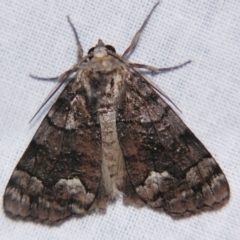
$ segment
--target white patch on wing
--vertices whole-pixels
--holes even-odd
[[[91,204],[94,199],[95,195],[93,193],[87,192],[85,188],[81,182],[78,178],[74,178],[72,179],[60,179],[55,185],[55,190],[56,198],[59,200],[64,200],[72,198],[74,203],[72,204],[72,208],[76,210],[73,211],[80,211],[80,207],[82,212],[83,210],[81,209]]]
[[[69,130],[77,128],[76,127],[76,123],[74,117],[74,112],[72,111],[70,111],[67,117],[66,125],[66,129]]]
[[[38,196],[42,195],[43,189],[44,187],[41,181],[35,177],[31,177],[29,184],[28,190],[28,194],[32,196]]]
[[[175,181],[174,180],[174,178],[166,171],[160,173],[153,171],[151,171],[149,176],[146,179],[144,183],[144,185],[141,185],[136,188],[137,193],[145,200],[149,202],[150,201],[151,202],[159,192],[163,193],[168,191],[169,186],[171,186],[171,182]],[[155,205],[158,202],[160,208],[162,202],[160,197],[159,199],[155,201]]]
[[[29,185],[30,175],[25,172],[18,170],[14,170],[11,180],[16,183],[16,187],[7,187],[5,191],[5,197],[10,200],[4,202],[4,206],[6,210],[14,215],[16,215],[27,216],[29,212],[29,197],[25,194],[22,195],[22,193],[27,191]]]
[[[228,189],[226,179],[222,172],[221,174],[213,178],[213,180],[211,182],[211,186],[210,186],[213,192],[214,198],[217,203],[222,201],[226,198],[228,197],[229,193],[228,194]]]

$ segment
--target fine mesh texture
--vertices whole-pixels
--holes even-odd
[[[238,239],[240,233],[239,222],[240,210],[239,203],[240,193],[239,189],[240,155],[239,145],[240,139],[240,75],[240,2],[234,1],[163,1],[157,8],[146,27],[134,52],[129,59],[133,62],[143,63],[161,67],[173,66],[191,59],[192,63],[178,70],[158,75],[148,75],[171,99],[182,110],[181,118],[211,152],[225,173],[231,187],[231,198],[229,203],[219,211],[207,213],[179,221],[173,220],[166,214],[155,212],[148,208],[125,207],[120,198],[116,203],[109,205],[106,214],[94,214],[80,218],[71,218],[58,227],[49,227],[29,222],[13,221],[5,216],[2,207],[0,212],[0,239],[147,239]],[[101,38],[105,43],[113,45],[118,53],[122,54],[156,1],[140,1],[82,1],[78,0],[56,1],[2,0],[0,4],[0,59],[1,67],[0,108],[1,112],[0,123],[0,196],[3,195],[5,187],[15,166],[32,138],[47,110],[53,101],[29,124],[31,118],[55,84],[51,82],[34,80],[28,77],[29,73],[44,77],[53,77],[61,74],[76,62],[76,43],[65,15],[69,15],[77,30],[85,53]],[[2,196],[0,200],[2,206]]]

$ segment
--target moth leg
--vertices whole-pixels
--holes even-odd
[[[29,76],[34,79],[38,80],[49,81],[58,81],[60,77],[61,76],[55,77],[50,77],[46,78],[40,77],[30,74]],[[74,76],[68,78],[69,80],[70,81],[74,79],[76,77]]]
[[[58,90],[63,84],[66,81],[71,79],[70,75],[77,71],[78,67],[78,65],[77,64],[62,74],[58,77],[54,78],[41,78],[30,75],[32,78],[42,80],[58,80],[57,84],[56,85],[48,95],[32,118],[31,119],[29,123],[31,122],[40,111],[51,98]]]
[[[122,56],[123,58],[127,58],[125,57],[133,50],[137,43],[140,37],[142,31],[147,23],[153,12],[159,3],[159,0],[153,7],[151,11],[148,15],[146,19],[144,21],[142,25],[139,30],[138,30],[133,38],[131,43],[127,49],[125,51]]]
[[[39,80],[43,80],[46,81],[44,80],[56,81],[60,78],[58,77],[52,77],[46,78],[40,77],[30,74],[29,76],[34,79]]]
[[[78,59],[81,60],[83,56],[83,50],[80,42],[79,39],[77,32],[72,22],[71,21],[69,16],[67,16],[67,19],[73,31],[77,46],[78,49],[77,50]]]
[[[166,72],[175,70],[183,67],[188,64],[192,62],[193,61],[189,60],[184,63],[180,64],[176,66],[163,68],[158,68],[153,66],[142,64],[134,63],[130,63],[131,68],[132,67],[139,68],[144,68],[151,71],[155,73],[162,72]]]

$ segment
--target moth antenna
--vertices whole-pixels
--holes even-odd
[[[140,37],[141,33],[148,21],[156,7],[159,5],[160,1],[158,1],[153,7],[152,9],[145,20],[144,21],[142,25],[139,30],[138,30],[133,38],[131,43],[127,49],[125,51],[122,56],[124,58],[126,58],[129,53],[134,49]]]
[[[78,59],[81,60],[83,56],[83,50],[80,42],[79,39],[77,32],[72,22],[71,21],[69,16],[67,14],[67,19],[71,27],[71,28],[73,31],[77,46],[78,50],[77,51]]]

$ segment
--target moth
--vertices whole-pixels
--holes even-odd
[[[124,203],[143,206],[147,205],[155,209],[164,211],[174,217],[184,217],[204,211],[218,208],[222,206],[228,201],[230,194],[229,186],[226,177],[217,163],[210,153],[189,129],[163,98],[164,96],[156,86],[145,78],[141,72],[136,69],[142,68],[156,72],[170,71],[185,65],[191,61],[175,67],[165,68],[158,68],[142,64],[132,63],[127,60],[127,56],[135,47],[143,29],[154,10],[160,2],[157,2],[132,40],[131,44],[122,55],[117,54],[113,46],[105,45],[101,40],[83,56],[83,51],[75,29],[68,16],[68,20],[75,36],[78,48],[78,62],[70,69],[58,77],[58,83],[56,87],[44,103],[65,83],[66,86],[47,114],[12,174],[4,193],[4,210],[9,216],[49,223],[54,223],[74,215],[82,215],[95,210],[104,211],[109,201],[114,201],[120,193],[123,197]]]

